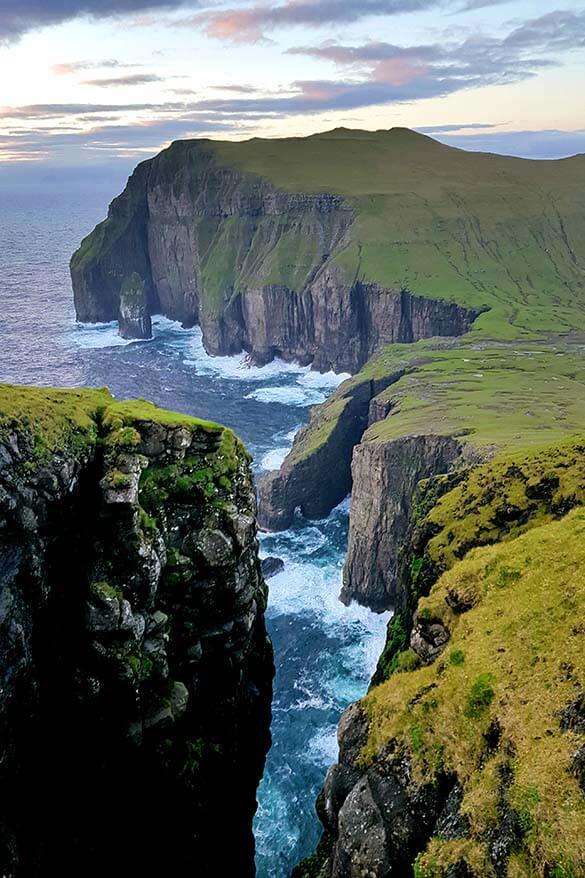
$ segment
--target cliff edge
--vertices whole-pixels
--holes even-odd
[[[418,514],[412,521],[401,578],[405,600],[389,626],[388,641],[369,694],[346,711],[339,725],[339,762],[329,770],[317,808],[325,830],[318,851],[295,870],[295,878],[347,878],[351,876],[438,878],[495,878],[577,876],[585,872],[585,656],[582,619],[585,608],[585,448],[581,439],[528,452],[507,453],[466,473],[457,484],[431,479],[418,488]]]
[[[236,869],[238,875],[254,875],[252,824],[256,790],[269,744],[272,656],[264,625],[266,591],[257,552],[254,493],[247,452],[231,432],[213,424],[156,409],[146,402],[116,402],[106,390],[63,391],[2,386],[0,390],[0,731],[1,743],[0,870],[4,876],[45,875],[53,872],[102,876],[113,868],[129,874],[215,874]],[[230,843],[219,849],[216,844],[218,829]]]
[[[578,320],[583,291],[583,207],[578,193],[585,178],[585,161],[580,157],[562,162],[536,162],[462,152],[405,129],[364,133],[342,129],[310,137],[233,143],[207,140],[179,141],[136,169],[122,194],[111,203],[108,216],[82,243],[70,262],[78,320],[88,322],[119,320],[126,336],[148,335],[150,316],[159,313],[190,326],[200,324],[206,349],[213,355],[247,351],[260,364],[276,356],[314,365],[315,369],[356,372],[381,345],[411,342],[435,336],[461,336],[472,329],[485,338],[564,330]],[[139,303],[129,308],[123,293],[129,286],[143,290]],[[550,290],[556,290],[558,308],[550,316]]]

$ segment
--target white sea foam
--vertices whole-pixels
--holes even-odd
[[[342,581],[342,565],[322,565],[311,563],[310,559],[295,561],[293,557],[285,558],[285,567],[283,571],[270,579],[268,613],[275,616],[286,614],[302,614],[308,612],[318,617],[325,629],[348,628],[357,625],[362,626],[365,631],[383,642],[390,613],[376,614],[366,608],[354,603],[347,607],[340,602],[339,597]],[[372,662],[364,653],[364,660],[371,666]],[[376,660],[381,650],[381,646],[375,656]],[[376,653],[377,646],[372,652]]]
[[[254,399],[260,402],[267,403],[282,403],[280,404],[301,407],[308,407],[324,402],[328,395],[321,391],[302,387],[297,384],[291,386],[287,385],[261,387],[256,390],[249,393],[244,397],[247,399]]]
[[[76,323],[64,341],[65,344],[70,344],[71,340],[76,347],[84,349],[96,349],[126,346],[135,343],[131,340],[122,339],[118,333],[118,324],[116,320],[110,323],[98,323],[94,324],[80,323]]]
[[[264,454],[260,462],[260,467],[261,471],[268,472],[279,469],[284,461],[290,450],[290,446],[278,447]]]
[[[302,375],[306,373],[310,367],[303,367],[296,363],[289,363],[276,359],[262,367],[251,365],[247,362],[247,355],[242,353],[231,356],[223,356],[211,357],[205,350],[202,339],[202,333],[200,327],[195,327],[190,338],[184,362],[188,365],[192,365],[198,374],[213,374],[232,380],[257,381],[264,381],[285,374],[295,374]]]
[[[185,330],[176,322],[161,316],[157,316],[152,319],[153,337],[149,339],[124,339],[119,335],[117,320],[105,323],[86,323],[78,322],[72,325],[71,330],[64,340],[65,344],[73,343],[77,347],[84,349],[102,349],[116,347],[124,347],[135,344],[144,344],[160,338],[167,338],[171,341],[184,342],[193,330]]]
[[[317,397],[317,391],[321,391],[327,395],[350,376],[346,373],[337,374],[333,372],[321,373],[311,370],[310,365],[302,366],[295,362],[287,362],[277,358],[263,366],[250,365],[246,353],[241,353],[230,356],[210,356],[205,350],[202,338],[202,330],[196,326],[191,332],[184,358],[185,363],[194,367],[198,374],[213,374],[227,379],[251,382],[268,382],[285,375],[296,376],[296,383],[308,393],[314,391],[312,398],[320,402],[325,398],[321,392]],[[293,405],[311,405],[315,402],[289,402]],[[270,402],[283,400],[269,398],[267,396],[260,401]],[[300,400],[300,393],[295,397]],[[287,404],[288,400],[283,401]]]
[[[309,744],[309,750],[316,764],[328,767],[337,761],[339,753],[336,724],[324,728],[315,735],[311,740]]]
[[[341,383],[351,377],[349,373],[336,373],[332,371],[325,373],[321,373],[314,371],[309,371],[298,379],[298,383],[309,388],[325,390],[329,393],[336,389]]]

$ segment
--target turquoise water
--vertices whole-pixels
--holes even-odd
[[[340,375],[320,375],[298,365],[275,362],[262,369],[244,367],[240,357],[210,358],[204,352],[199,329],[185,330],[161,317],[154,322],[154,341],[127,343],[118,338],[115,325],[81,326],[75,324],[67,262],[78,242],[104,214],[106,205],[116,191],[102,185],[82,191],[47,185],[44,189],[4,188],[0,189],[0,381],[67,386],[108,386],[118,397],[143,396],[160,405],[226,423],[238,432],[253,454],[256,473],[277,467],[285,456],[299,427],[306,423],[310,406],[322,402],[341,380]],[[255,824],[258,878],[285,878],[297,861],[312,850],[319,834],[313,804],[328,766],[336,759],[335,727],[343,707],[363,693],[383,644],[386,618],[357,607],[345,608],[337,599],[347,538],[348,500],[322,522],[297,521],[286,533],[261,535],[261,553],[280,556],[285,562],[284,572],[271,579],[267,623],[275,648],[276,673],[272,728],[273,742],[259,794],[259,807]]]

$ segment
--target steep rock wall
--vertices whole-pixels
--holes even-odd
[[[364,442],[355,448],[352,461],[352,475],[353,487],[349,539],[341,599],[348,604],[354,600],[377,611],[394,608],[401,598],[399,593],[400,585],[401,556],[405,546],[405,539],[410,525],[413,501],[418,483],[422,480],[448,471],[462,454],[462,445],[456,438],[428,435],[401,438],[391,442]]]
[[[0,807],[0,869],[5,876],[45,875],[54,872],[103,876],[114,863],[119,871],[170,874],[254,874],[251,824],[256,805],[255,794],[269,741],[272,656],[264,625],[265,588],[257,553],[254,493],[247,454],[232,434],[216,426],[163,413],[150,406],[114,403],[106,392],[97,392],[95,405],[87,403],[82,424],[70,430],[71,414],[55,419],[68,433],[67,441],[49,451],[35,415],[28,415],[26,392],[18,421],[0,411],[0,715],[2,803]],[[68,411],[84,394],[54,393],[42,406],[43,420],[55,409]],[[227,842],[217,848],[218,831]]]
[[[418,297],[405,290],[393,290],[345,276],[331,260],[347,246],[354,214],[349,201],[333,193],[310,194],[280,191],[263,178],[222,165],[205,142],[181,142],[136,169],[122,195],[112,202],[107,219],[86,238],[72,259],[71,272],[78,320],[92,322],[120,319],[120,290],[130,274],[137,273],[143,281],[151,313],[161,313],[188,326],[200,323],[206,348],[212,354],[228,354],[246,350],[260,363],[277,356],[313,364],[316,368],[357,371],[380,344],[412,341],[437,335],[459,335],[467,331],[479,312],[437,299]]]
[[[325,407],[318,406],[312,410],[309,424],[296,435],[291,451],[278,471],[270,473],[261,479],[259,485],[259,525],[269,530],[281,530],[291,526],[296,508],[307,518],[323,518],[350,493],[352,485],[351,463],[352,453],[374,416],[372,402],[380,392],[401,378],[404,373],[401,369],[378,380],[370,379],[342,385]]]

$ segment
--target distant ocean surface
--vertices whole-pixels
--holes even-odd
[[[291,445],[295,433],[307,420],[309,407],[324,400],[340,381],[340,376],[318,374],[298,366],[276,362],[264,368],[243,368],[240,357],[208,358],[203,348],[199,329],[185,330],[163,318],[155,320],[153,341],[127,343],[118,338],[115,325],[76,326],[67,262],[79,242],[105,215],[108,202],[117,192],[117,181],[70,188],[52,183],[33,187],[1,185],[0,196],[0,382],[70,387],[107,385],[117,397],[144,397],[159,405],[230,425],[243,439],[254,456],[256,472],[277,468]],[[259,792],[259,808],[255,824],[258,878],[286,878],[295,864],[314,848],[320,834],[313,804],[329,765],[337,759],[336,723],[344,706],[364,693],[384,641],[386,618],[358,607],[344,608],[337,599],[347,539],[348,500],[322,522],[297,521],[286,533],[262,535],[262,553],[283,557],[286,569],[271,581],[267,622],[274,645],[277,671],[273,709],[273,745]]]

